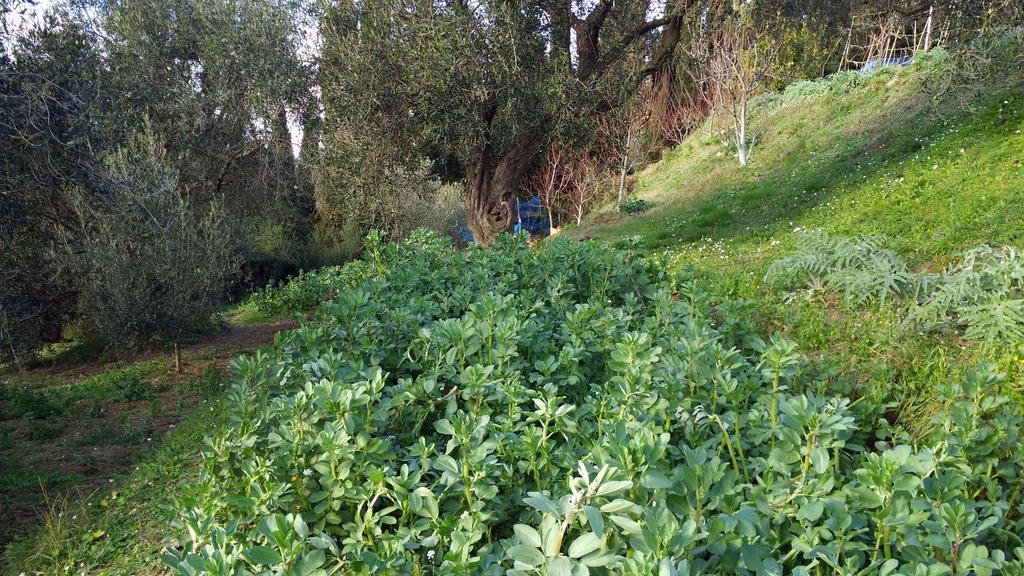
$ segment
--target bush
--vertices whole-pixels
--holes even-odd
[[[624,214],[629,215],[640,213],[649,210],[656,205],[652,202],[645,199],[634,197],[624,198],[620,204],[619,211]]]
[[[961,262],[948,268],[932,282],[933,286],[926,297],[912,307],[908,320],[917,326],[931,329],[947,327],[964,328],[966,338],[983,341],[988,347],[1001,342],[1012,344],[1024,342],[1024,259],[1014,249],[995,249],[988,246],[982,246],[964,253]]]
[[[215,203],[205,207],[193,207],[178,191],[176,175],[166,162],[164,148],[150,130],[131,138],[130,143],[107,158],[106,184],[109,190],[97,201],[88,200],[83,193],[73,202],[81,225],[80,231],[67,239],[67,264],[80,277],[81,290],[79,305],[81,314],[105,341],[121,346],[142,346],[157,340],[177,340],[194,334],[207,327],[228,280],[237,268],[235,244],[219,205]]]
[[[460,238],[457,231],[459,225],[466,222],[466,216],[463,186],[458,184],[444,184],[426,177],[425,169],[421,169],[419,178],[423,178],[421,188],[412,187],[399,190],[396,202],[396,230],[393,236],[397,239],[404,239],[413,231],[419,229],[427,229],[454,239]]]
[[[50,258],[49,250],[43,247],[51,241],[35,237],[32,227],[15,224],[14,220],[20,220],[22,215],[5,219],[7,208],[0,206],[0,363],[21,364],[30,359],[46,345],[61,340],[61,328],[73,318],[75,303],[74,292],[66,276],[56,272]]]
[[[177,508],[177,540],[163,558],[176,573],[188,576],[209,565],[220,573],[473,574],[925,574],[1010,573],[1021,564],[1022,499],[1021,408],[999,394],[1000,376],[985,365],[964,382],[939,386],[947,410],[938,417],[934,434],[912,447],[906,434],[857,411],[861,408],[830,392],[794,343],[775,336],[764,342],[752,332],[745,306],[702,290],[690,277],[670,277],[645,257],[598,244],[556,240],[532,251],[523,237],[500,236],[491,249],[456,253],[447,242],[428,236],[398,245],[368,249],[364,265],[376,273],[320,309],[314,322],[279,336],[274,351],[237,360],[228,394],[231,424],[204,443],[199,478]]]
[[[368,259],[350,262],[343,266],[328,266],[315,270],[302,272],[284,282],[271,284],[249,296],[241,305],[243,313],[260,318],[270,318],[290,314],[312,312],[322,304],[334,299],[341,292],[353,289],[380,270],[370,264],[376,256],[385,252],[382,233],[372,232],[361,241],[367,252]],[[411,232],[406,239],[406,245],[415,246],[439,241],[445,235],[423,228]]]
[[[783,91],[782,99],[784,103],[789,103],[804,99],[820,96],[829,93],[829,82],[822,80],[802,80],[789,84]]]
[[[270,317],[299,312],[308,312],[313,310],[326,300],[334,296],[340,288],[344,287],[344,268],[340,266],[331,266],[316,270],[303,272],[281,283],[271,283],[267,287],[252,294],[243,302],[242,308],[259,316]]]
[[[381,231],[390,240],[401,240],[416,230],[424,227],[457,240],[457,225],[466,221],[463,188],[456,184],[444,184],[431,173],[431,164],[427,161],[411,164],[399,162],[391,158],[375,158],[355,162],[350,158],[329,173],[321,174],[322,181],[318,185],[318,215],[320,219],[315,235],[321,247],[342,247],[343,251],[352,254],[358,253],[358,241],[371,230]],[[344,150],[357,154],[367,152],[345,148],[348,143],[334,153]]]

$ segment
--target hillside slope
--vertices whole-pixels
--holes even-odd
[[[941,52],[907,68],[885,68],[866,76],[848,73],[814,82],[804,82],[762,99],[753,127],[759,138],[749,165],[742,169],[719,134],[706,125],[635,177],[634,195],[655,202],[655,208],[631,218],[606,209],[595,212],[576,234],[615,242],[628,241],[663,256],[677,269],[692,268],[709,280],[754,303],[762,329],[783,333],[835,371],[835,386],[877,403],[887,420],[921,431],[930,425],[930,415],[943,408],[935,402],[935,383],[958,377],[981,362],[993,362],[1006,376],[1007,387],[1020,393],[1024,387],[1024,345],[1012,341],[989,349],[967,340],[957,331],[920,332],[906,327],[906,305],[849,306],[834,293],[815,291],[809,298],[763,282],[770,264],[793,252],[798,239],[809,229],[840,237],[877,236],[914,270],[937,271],[957,260],[962,252],[983,244],[1024,248],[1024,80],[1014,66],[981,87],[947,89],[941,78],[950,68]]]
[[[917,264],[936,259],[939,264],[958,251],[983,243],[1022,244],[1024,215],[1024,94],[1019,76],[1000,81],[966,103],[962,93],[937,94],[929,77],[938,63],[925,63],[905,69],[885,68],[865,77],[850,73],[822,81],[798,83],[783,93],[762,99],[753,125],[758,141],[749,166],[741,169],[720,135],[710,138],[707,124],[636,177],[635,195],[655,202],[658,207],[636,218],[622,217],[606,211],[597,213],[583,229],[587,235],[608,239],[639,235],[643,247],[691,250],[697,240],[726,241],[734,254],[755,260],[777,241],[784,243],[795,228],[820,228],[834,234],[881,234],[893,240],[892,248]]]

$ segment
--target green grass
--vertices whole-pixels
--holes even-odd
[[[722,139],[707,125],[638,175],[633,194],[658,204],[653,210],[630,218],[599,210],[580,230],[580,234],[610,241],[627,239],[652,252],[662,252],[673,267],[695,266],[709,281],[755,303],[761,328],[780,331],[815,353],[851,385],[850,394],[880,403],[880,414],[918,430],[936,408],[930,394],[935,380],[958,377],[982,359],[992,360],[1009,375],[1008,385],[1022,392],[1021,350],[1009,345],[989,353],[953,334],[911,334],[899,324],[901,315],[890,306],[851,309],[832,297],[793,301],[783,292],[761,282],[768,265],[791,251],[798,231],[816,228],[837,236],[880,235],[888,239],[886,244],[917,269],[939,270],[963,251],[981,244],[1024,246],[1024,92],[1019,78],[995,79],[968,111],[959,106],[959,93],[930,93],[932,64],[901,69],[883,69],[848,91],[822,91],[790,101],[778,96],[764,99],[784,102],[761,113],[753,123],[759,142],[747,167],[742,169]]]
[[[761,137],[749,167],[741,168],[718,139],[707,141],[702,131],[667,154],[665,159],[642,172],[636,185],[636,196],[658,202],[660,206],[640,216],[584,227],[585,234],[608,239],[637,235],[648,250],[690,248],[701,239],[727,240],[734,253],[743,253],[748,260],[763,260],[782,250],[770,250],[773,240],[787,241],[794,228],[820,228],[834,234],[880,234],[893,238],[895,249],[917,263],[944,259],[980,243],[1021,244],[1023,211],[1018,198],[1024,184],[1024,97],[1018,85],[1004,86],[974,114],[952,109],[923,93],[923,72],[909,69],[878,76],[848,94],[804,99],[770,111],[754,124]]]
[[[153,360],[111,369],[78,381],[61,378],[43,377],[36,373],[13,373],[0,377],[0,419],[17,417],[38,418],[65,415],[82,403],[95,402],[101,403],[118,402],[128,402],[150,399],[155,393],[153,378],[171,375],[171,363],[166,360]]]
[[[223,425],[221,416],[225,411],[220,400],[212,400],[178,426],[132,471],[109,480],[112,490],[99,492],[77,503],[57,497],[48,503],[44,529],[31,536],[17,540],[9,546],[4,556],[4,575],[80,573],[95,575],[117,575],[159,572],[159,554],[169,535],[167,518],[174,499],[184,493],[196,476],[196,451],[204,436]]]

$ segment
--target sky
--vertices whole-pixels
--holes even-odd
[[[20,32],[41,20],[42,16],[49,7],[53,5],[54,0],[13,0],[13,10],[4,15],[5,24],[8,32],[13,37],[17,36]],[[4,46],[8,44],[10,38],[4,38]]]

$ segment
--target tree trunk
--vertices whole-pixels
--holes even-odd
[[[498,234],[511,228],[514,220],[513,209],[514,201],[532,157],[540,147],[538,138],[530,136],[525,138],[501,158],[495,161],[490,143],[483,146],[467,183],[467,226],[475,241],[482,246],[490,245]]]
[[[736,132],[736,139],[739,163],[742,168],[747,165],[750,151],[748,145],[746,133],[747,115],[747,105],[745,99],[739,106],[739,112],[736,118],[737,124],[735,128]]]
[[[616,207],[617,209],[621,208],[622,202],[624,198],[626,179],[629,167],[629,162],[630,154],[633,143],[633,128],[631,124],[627,128],[625,145],[622,153],[620,171],[620,176]]]
[[[182,358],[179,344],[176,340],[173,345],[173,349],[175,366],[175,370],[177,374],[182,374]]]

